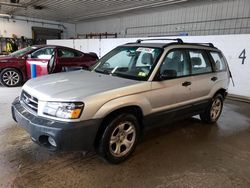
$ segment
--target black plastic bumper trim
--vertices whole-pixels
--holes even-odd
[[[12,116],[15,121],[29,133],[31,137],[39,143],[39,139],[43,136],[51,137],[56,141],[57,145],[56,150],[71,150],[69,151],[85,150],[89,151],[94,149],[94,145],[97,132],[99,127],[101,123],[101,119],[96,119],[78,122],[61,122],[40,117],[34,115],[27,111],[20,103],[19,99],[17,97],[12,104]]]

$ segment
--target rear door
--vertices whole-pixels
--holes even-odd
[[[78,51],[72,49],[66,48],[57,48],[57,63],[56,65],[55,72],[61,72],[77,70],[84,68],[84,61],[83,56],[84,58],[84,53],[82,53]]]
[[[28,78],[31,78],[31,66],[32,64],[36,65],[36,76],[40,76],[48,74],[47,67],[48,62],[50,59],[53,53],[54,49],[53,47],[46,47],[37,50],[33,52],[29,55],[28,56],[26,60],[26,66],[27,74]]]
[[[222,54],[221,52],[213,51],[209,51],[208,53],[210,56],[213,62],[214,68],[215,73],[216,71],[216,75],[214,79],[216,79],[215,84],[218,85],[216,84],[220,85],[215,87],[217,88],[220,87],[226,89],[227,89],[229,84],[230,76],[227,65],[225,58]]]
[[[205,100],[212,97],[210,95],[213,87],[217,80],[216,74],[217,73],[213,72],[212,63],[208,55],[205,50],[199,49],[191,49],[187,51],[189,52],[188,53],[191,64],[192,83],[192,87],[191,98],[194,101],[192,102]]]

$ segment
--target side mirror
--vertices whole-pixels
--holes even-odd
[[[27,55],[26,56],[27,60],[28,59],[32,58],[32,56],[33,55],[29,54]]]
[[[163,80],[175,78],[177,77],[177,71],[175,70],[164,70],[162,74],[160,76],[160,80]]]

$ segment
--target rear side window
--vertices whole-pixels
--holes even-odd
[[[173,72],[173,70],[176,74],[178,78],[179,77],[190,75],[190,68],[189,64],[188,59],[184,50],[177,49],[168,53],[164,60],[163,59],[163,63],[160,69],[160,74],[168,74],[166,73],[170,71]]]
[[[212,68],[206,53],[202,50],[189,50],[190,59],[191,61],[192,73],[193,75],[198,74],[208,73],[212,72]]]
[[[210,52],[210,54],[212,57],[214,61],[215,65],[215,71],[225,71],[226,69],[225,61],[223,57],[220,53],[216,52]]]
[[[58,50],[58,57],[69,58],[79,57],[83,55],[79,52],[73,50],[60,48]]]

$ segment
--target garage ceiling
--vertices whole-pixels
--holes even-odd
[[[83,21],[88,19],[101,17],[111,15],[122,13],[135,10],[156,7],[173,4],[186,2],[190,0],[0,0],[0,14],[8,14],[12,16],[23,16],[27,17],[58,21],[62,22],[75,23]]]

